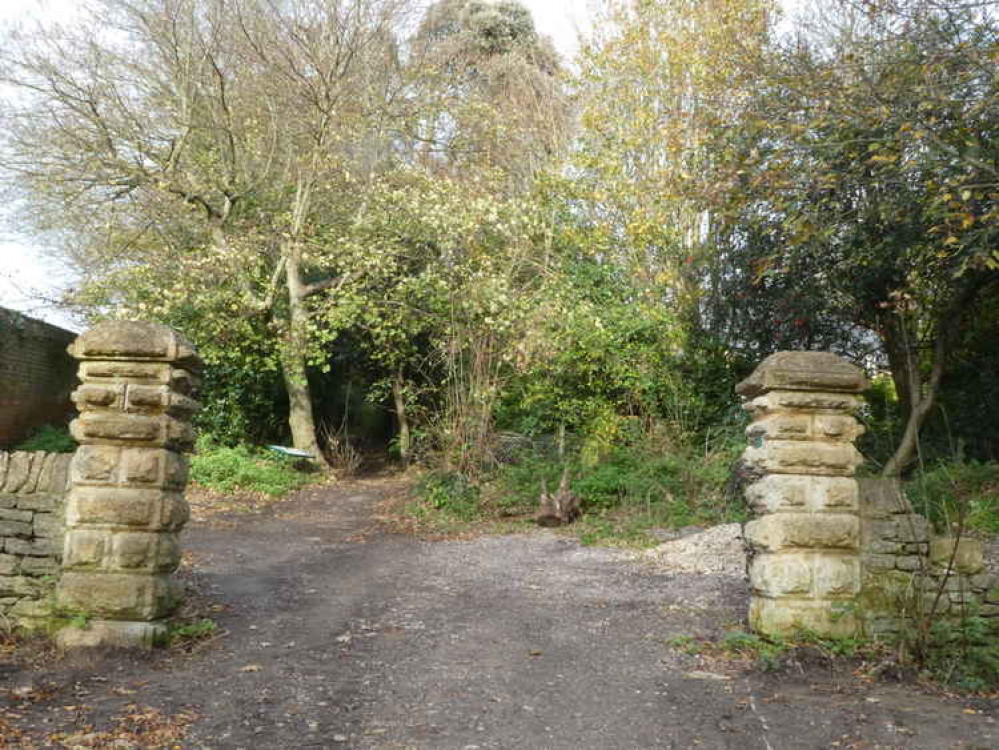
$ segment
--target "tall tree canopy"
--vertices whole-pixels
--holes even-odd
[[[438,451],[442,463],[470,475],[489,462],[499,428],[624,435],[623,424],[667,424],[686,439],[718,429],[734,405],[731,384],[746,365],[779,348],[830,348],[891,374],[904,427],[883,470],[898,474],[911,464],[920,430],[940,408],[974,411],[992,381],[973,376],[990,359],[999,275],[999,105],[995,61],[999,32],[994,4],[909,0],[881,3],[822,0],[811,13],[783,21],[772,0],[621,0],[607,8],[573,66],[564,66],[523,5],[509,0],[87,0],[82,21],[7,31],[0,55],[3,92],[0,174],[38,229],[53,232],[84,276],[71,301],[91,314],[155,317],[192,334],[215,369],[217,387],[258,393],[261,371],[284,388],[293,444],[320,457],[316,422],[330,411],[312,389],[332,392],[330,367],[347,359],[361,372],[366,397],[395,414],[403,457],[420,441]],[[946,392],[948,371],[963,390]]]
[[[363,202],[363,186],[391,157],[392,106],[402,92],[395,35],[403,20],[404,4],[395,0],[308,3],[228,2],[221,0],[93,0],[78,23],[11,32],[2,57],[2,81],[15,93],[2,116],[7,133],[0,156],[4,169],[33,206],[39,227],[65,233],[67,253],[86,274],[79,302],[126,313],[177,318],[198,338],[210,360],[242,359],[242,366],[281,369],[290,401],[290,426],[295,446],[319,456],[306,365],[323,359],[322,348],[335,330],[330,313],[337,305],[336,291],[373,261],[341,238]]]
[[[919,428],[931,412],[960,329],[974,316],[977,303],[999,283],[999,256],[996,249],[999,100],[993,55],[999,41],[995,19],[977,8],[959,8],[918,1],[857,9],[848,3],[829,3],[830,14],[818,27],[804,26],[794,38],[775,46],[761,62],[752,106],[728,138],[730,156],[718,171],[717,183],[733,186],[724,196],[728,213],[717,285],[717,321],[734,341],[775,346],[831,346],[861,357],[877,349],[887,359],[907,422],[898,450],[884,471],[896,475],[914,456]]]
[[[412,42],[410,71],[420,95],[412,135],[418,153],[428,161],[461,172],[498,168],[521,190],[528,188],[530,179],[540,171],[549,168],[556,157],[563,153],[569,134],[569,111],[559,60],[550,40],[537,33],[531,14],[520,2],[472,0],[440,0],[430,5]]]

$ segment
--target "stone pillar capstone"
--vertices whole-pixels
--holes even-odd
[[[864,431],[853,415],[869,382],[860,368],[833,354],[822,352],[779,352],[767,358],[736,390],[745,400],[744,407],[753,419],[746,431],[750,443],[743,455],[744,470],[754,481],[746,487],[746,497],[758,517],[746,524],[745,537],[750,549],[750,626],[759,633],[780,636],[804,629],[820,636],[847,636],[857,633],[859,621],[855,605],[861,585],[860,524],[855,470],[863,460],[852,441]]]
[[[77,623],[59,630],[58,639],[63,646],[101,646],[148,647],[164,640],[167,630],[165,619],[180,602],[180,586],[172,576],[180,561],[178,535],[190,515],[184,495],[189,464],[183,452],[191,447],[195,436],[189,420],[199,406],[190,396],[203,365],[192,345],[167,326],[147,322],[115,321],[102,323],[77,338],[68,351],[80,361],[79,376],[82,383],[72,395],[80,414],[70,428],[80,445],[72,461],[61,577],[57,587],[57,611]]]

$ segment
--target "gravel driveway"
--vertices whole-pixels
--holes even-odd
[[[746,583],[738,576],[673,572],[624,552],[588,547],[549,532],[437,543],[385,532],[374,518],[379,501],[402,488],[399,479],[381,479],[310,489],[255,514],[237,514],[191,523],[184,540],[202,595],[220,610],[214,617],[226,634],[196,654],[134,658],[104,654],[29,659],[13,657],[1,664],[11,747],[67,747],[45,743],[52,732],[92,725],[98,732],[137,705],[185,719],[187,737],[173,746],[188,748],[365,748],[591,750],[685,748],[801,750],[807,748],[999,748],[994,701],[950,699],[899,685],[869,683],[819,665],[772,675],[703,663],[668,646],[674,636],[715,636],[741,623],[746,606]],[[92,742],[78,747],[143,747]],[[78,713],[65,715],[70,701]]]

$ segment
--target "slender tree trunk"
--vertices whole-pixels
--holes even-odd
[[[919,434],[923,424],[935,405],[944,369],[944,351],[936,351],[943,347],[935,347],[935,356],[929,380],[923,389],[919,372],[919,364],[914,353],[910,350],[908,355],[910,407],[904,431],[898,447],[883,469],[882,475],[886,477],[898,477],[917,455]]]
[[[907,335],[905,318],[899,317],[891,329],[898,334],[895,343],[896,348],[900,344],[904,359],[908,400],[908,419],[898,448],[882,470],[882,475],[886,477],[899,476],[917,455],[920,429],[935,406],[946,367],[962,319],[976,295],[989,282],[989,276],[971,279],[954,297],[934,322],[935,337],[929,376],[924,386],[917,353],[915,332]]]
[[[898,400],[899,410],[902,415],[908,415],[911,411],[910,365],[905,344],[905,337],[901,329],[906,323],[895,316],[882,329],[882,338],[884,342],[889,367]]]
[[[306,358],[306,335],[307,313],[304,302],[305,292],[300,273],[301,249],[293,242],[289,242],[284,249],[290,318],[288,337],[282,349],[282,370],[289,401],[289,422],[294,448],[310,453],[320,466],[328,466],[318,444],[309,382],[307,377]]]
[[[401,367],[396,373],[393,383],[393,397],[399,432],[399,454],[405,468],[409,468],[411,459],[411,433],[406,409],[405,384]]]

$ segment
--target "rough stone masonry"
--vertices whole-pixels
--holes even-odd
[[[71,455],[21,451],[12,453],[0,452],[0,575],[0,615],[27,625],[33,624],[37,618],[48,618],[50,596],[59,572],[63,541],[63,511]]]
[[[746,525],[745,536],[751,552],[749,567],[751,589],[750,626],[761,633],[784,635],[803,628],[822,636],[847,636],[859,631],[855,602],[861,588],[859,493],[854,474],[863,459],[852,443],[864,430],[852,414],[861,404],[860,394],[869,384],[862,370],[835,355],[823,352],[779,352],[767,358],[751,376],[737,386],[737,392],[748,400],[743,404],[753,420],[746,432],[750,443],[742,458],[751,474],[759,478],[746,488],[746,497],[759,517]]]
[[[753,421],[746,430],[750,445],[742,456],[747,470],[756,480],[746,488],[746,497],[759,517],[745,525],[751,589],[749,625],[758,632],[781,636],[804,630],[823,636],[886,635],[914,620],[930,617],[999,616],[999,581],[985,570],[980,541],[962,535],[934,537],[929,520],[914,512],[897,479],[854,479],[855,470],[864,460],[852,443],[864,430],[853,416],[868,382],[860,369],[833,354],[818,352],[778,352],[767,359],[737,388]]]
[[[936,536],[928,519],[914,512],[897,479],[869,478],[860,480],[861,535],[863,579],[859,608],[863,615],[866,635],[893,634],[909,620],[944,617],[959,618],[972,614],[988,618],[999,617],[999,579],[987,570],[980,540],[963,534]]]
[[[172,576],[180,561],[178,535],[190,515],[184,494],[189,464],[183,452],[191,447],[195,436],[189,422],[198,405],[190,396],[203,365],[192,345],[167,326],[145,322],[113,321],[100,324],[79,337],[69,349],[80,362],[80,387],[72,394],[80,414],[70,428],[80,445],[71,465],[71,487],[66,506],[66,529],[61,578],[57,586],[56,604],[59,615],[86,621],[86,627],[64,627],[57,636],[63,646],[150,646],[164,639],[167,631],[166,620],[179,603],[179,586]]]

